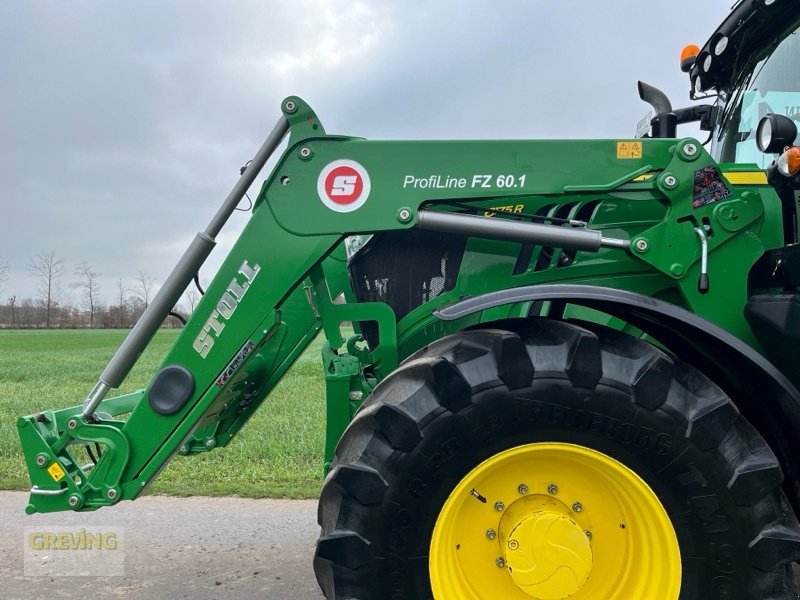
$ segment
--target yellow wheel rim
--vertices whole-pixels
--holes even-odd
[[[486,600],[491,599],[518,600],[648,599],[677,600],[681,581],[681,563],[678,542],[670,520],[658,497],[638,475],[617,460],[595,450],[567,443],[536,443],[513,448],[490,457],[466,475],[448,497],[437,519],[431,540],[429,569],[434,598],[438,600]]]

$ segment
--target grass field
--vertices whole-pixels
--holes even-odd
[[[239,495],[251,497],[272,497],[311,498],[317,496],[321,485],[324,430],[324,382],[319,358],[322,339],[318,338],[304,353],[258,411],[227,447],[197,456],[175,458],[150,487],[148,492],[178,495]],[[1,330],[0,335],[0,489],[28,490],[30,486],[16,430],[17,416],[80,404],[128,332],[120,330],[67,330],[33,331]],[[156,336],[120,389],[120,394],[147,386],[163,356],[177,338],[177,330],[162,330]]]

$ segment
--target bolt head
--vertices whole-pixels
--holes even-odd
[[[355,390],[357,391],[351,391],[349,394],[349,400],[354,401],[358,401],[363,400],[364,395],[365,394],[361,391]]]
[[[401,222],[408,222],[411,218],[411,214],[410,210],[406,208],[403,208],[399,210],[397,214],[398,218]]]
[[[212,438],[212,439],[207,440],[205,444],[207,448],[213,448],[216,444],[216,440]]]
[[[77,507],[80,502],[80,498],[76,495],[71,495],[68,500],[68,504],[72,507]]]
[[[680,263],[675,263],[670,266],[669,272],[674,276],[679,277],[684,274],[684,266]]]
[[[299,155],[303,158],[308,158],[311,154],[312,152],[310,148],[306,147],[302,147],[299,151]]]
[[[112,488],[107,491],[107,496],[108,498],[113,500],[117,496],[117,492],[116,490]]]
[[[490,528],[489,530],[488,528],[485,534],[486,536],[489,540],[493,540],[496,538],[496,534],[495,530]]]
[[[36,459],[36,464],[41,467],[42,467],[46,464],[48,459],[47,455],[43,454],[39,454]]]
[[[497,501],[494,506],[496,511],[501,512],[505,509],[505,506],[503,502],[501,501]]]
[[[285,111],[291,113],[297,110],[297,106],[295,102],[291,100],[287,100],[284,105],[284,107]]]
[[[518,493],[521,495],[525,495],[529,492],[527,485],[521,483],[518,487]]]
[[[592,532],[588,530],[585,530],[584,532],[587,538],[591,541],[592,539]]]
[[[577,512],[581,512],[583,509],[582,504],[579,502],[575,502],[572,506],[572,510],[577,513]]]
[[[669,175],[664,178],[664,185],[669,188],[673,188],[677,186],[677,181],[676,177],[672,175]]]
[[[75,419],[70,419],[67,424],[68,428],[73,430],[77,428],[78,424],[77,420]]]
[[[554,483],[553,485],[552,483],[548,485],[547,490],[549,494],[554,495],[558,493],[558,488]]]
[[[643,252],[647,251],[649,245],[648,244],[647,240],[641,239],[640,239],[636,241],[635,246],[638,252]]]
[[[695,144],[689,143],[683,147],[683,149],[684,153],[688,156],[692,156],[696,155],[698,150]]]

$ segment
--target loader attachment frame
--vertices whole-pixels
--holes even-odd
[[[667,298],[709,319],[751,344],[756,342],[740,316],[747,293],[747,268],[725,269],[728,260],[752,266],[768,247],[782,246],[781,203],[760,172],[718,166],[695,140],[537,140],[396,142],[327,135],[315,113],[303,100],[292,96],[282,103],[282,117],[208,227],[196,237],[153,303],[118,352],[83,405],[19,418],[18,427],[33,487],[27,511],[90,510],[138,496],[175,455],[204,452],[229,443],[320,329],[327,338],[322,357],[327,389],[326,465],[345,426],[372,389],[407,357],[435,339],[483,321],[532,314],[532,303],[493,307],[449,321],[439,320],[433,312],[468,296],[523,286],[564,281],[596,285],[610,281],[642,294]],[[248,222],[147,389],[115,398],[105,396],[120,383],[210,252],[215,239],[240,198],[287,132],[288,144],[263,185]],[[430,235],[460,238],[458,270],[444,278],[444,259],[423,252],[425,266],[401,257],[413,232],[424,251]],[[350,267],[372,251],[377,265],[391,263],[394,273],[356,282]],[[103,449],[95,464],[78,465],[71,447],[95,443]],[[362,249],[348,255],[347,241],[355,236],[371,236]],[[403,268],[421,283],[412,302]],[[352,322],[356,335],[344,339],[341,323]],[[429,274],[417,278],[420,266]]]

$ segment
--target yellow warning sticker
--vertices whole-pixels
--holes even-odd
[[[47,470],[55,482],[57,482],[65,476],[65,472],[57,462],[53,462]]]
[[[619,141],[617,144],[617,159],[638,159],[642,158],[642,143],[637,141]]]

